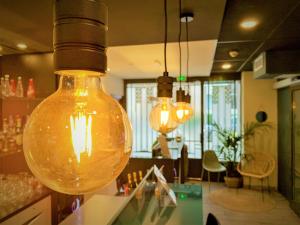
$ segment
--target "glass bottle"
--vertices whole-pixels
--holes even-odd
[[[27,93],[27,97],[30,98],[35,98],[35,91],[33,78],[30,78],[28,84]]]
[[[23,145],[22,141],[23,137],[22,132],[22,120],[20,116],[18,114],[16,117],[16,133],[15,138],[17,149],[17,151],[21,151],[22,149],[22,143]]]
[[[17,79],[16,95],[16,97],[24,97],[24,93],[22,81],[22,77],[20,75]]]
[[[4,147],[5,139],[3,133],[4,132],[0,132],[0,152],[3,151]]]
[[[3,94],[4,97],[8,97],[10,94],[10,89],[9,76],[7,73],[4,77],[4,81],[3,90],[4,93]]]
[[[4,79],[5,78],[1,77],[0,86],[1,84],[1,90],[0,88],[1,92],[0,95],[1,93],[1,97],[5,96],[3,95],[4,93]]]
[[[15,123],[14,119],[12,115],[9,115],[8,122],[8,133],[9,137],[14,137],[15,133]]]
[[[4,140],[3,148],[3,152],[7,152],[8,150],[8,123],[7,118],[3,118],[3,142]]]
[[[10,91],[9,96],[15,96],[16,94],[16,83],[14,79],[11,79],[10,82]]]

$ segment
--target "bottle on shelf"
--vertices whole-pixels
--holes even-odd
[[[135,172],[133,172],[133,174],[134,186],[137,187],[138,185],[137,177],[137,173]]]
[[[4,77],[1,77],[0,83],[1,87],[1,97],[5,96],[4,95]]]
[[[131,190],[133,188],[132,179],[132,177],[130,173],[127,174],[128,182],[128,186]]]
[[[22,78],[20,75],[17,79],[16,95],[16,97],[24,97],[24,91],[23,87]]]
[[[3,96],[5,97],[9,97],[10,93],[10,89],[9,76],[7,73],[5,76],[4,74],[4,79],[3,92]]]
[[[8,134],[7,138],[8,144],[8,150],[11,151],[16,151],[16,138],[15,140],[16,132],[16,127],[14,117],[11,115],[9,115],[8,120]]]
[[[3,151],[5,143],[5,138],[2,131],[1,133],[0,131],[0,152]]]
[[[8,135],[9,137],[13,137],[15,134],[15,123],[14,119],[12,115],[9,115],[8,120]]]
[[[143,177],[143,173],[140,169],[139,172],[139,177],[140,183],[142,181]]]
[[[3,118],[3,124],[2,122],[3,130],[3,148],[2,150],[3,152],[7,152],[8,150],[8,123],[7,118]]]
[[[16,83],[14,79],[12,79],[10,80],[10,84],[9,88],[10,86],[10,91],[9,96],[15,96],[16,94]]]
[[[35,98],[35,90],[33,78],[30,78],[28,82],[27,95],[28,98]]]
[[[15,139],[17,151],[21,151],[22,149],[22,143],[23,145],[22,141],[23,137],[22,128],[22,119],[18,114],[16,117],[16,132]]]

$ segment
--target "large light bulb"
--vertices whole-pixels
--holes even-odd
[[[170,132],[177,128],[178,125],[174,117],[175,107],[173,106],[171,98],[164,97],[160,97],[158,102],[153,108],[150,113],[150,124],[153,129],[161,133],[165,134]]]
[[[127,164],[131,152],[132,140],[131,126],[127,115],[118,102],[104,92],[101,87],[100,77],[94,76],[85,76],[78,74],[70,76],[61,76],[58,90],[53,94],[42,102],[32,113],[24,131],[24,152],[27,163],[34,175],[45,185],[56,191],[71,194],[81,194],[93,191],[104,186],[109,183],[118,176]]]

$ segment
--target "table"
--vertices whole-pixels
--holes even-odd
[[[122,225],[152,225],[156,224],[163,225],[203,225],[202,206],[202,189],[200,185],[180,184],[170,184],[177,197],[177,206],[160,206],[159,202],[155,197],[154,193],[149,192],[141,199],[137,199],[135,193],[127,197],[100,195],[95,195],[92,197],[82,206],[71,215],[64,220],[60,225]]]
[[[202,191],[201,186],[197,185],[192,185],[172,184],[171,187],[174,191],[176,195],[177,199],[177,206],[168,205],[166,206],[161,206],[159,202],[153,194],[146,194],[144,198],[138,199],[135,197],[131,199],[124,209],[112,224],[115,225],[182,225],[199,225],[203,224],[202,207]]]

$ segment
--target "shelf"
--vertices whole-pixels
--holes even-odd
[[[12,115],[16,115],[25,116],[30,115],[33,110],[44,98],[24,98],[12,97],[9,97],[5,98],[1,98],[0,102],[1,114],[0,114],[2,118],[8,117],[8,116]]]
[[[12,155],[24,152],[20,150],[18,151],[12,151],[4,152],[0,152],[0,158]]]

